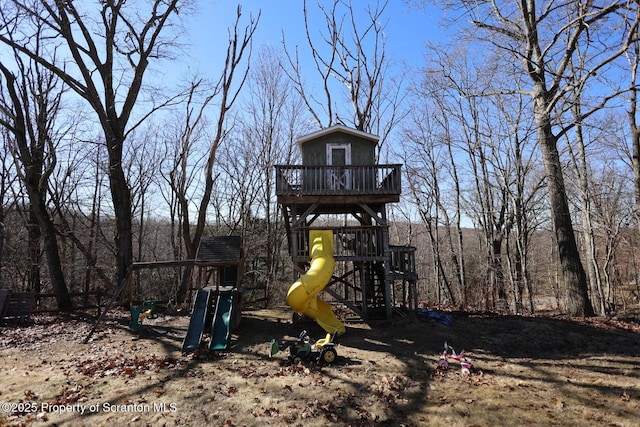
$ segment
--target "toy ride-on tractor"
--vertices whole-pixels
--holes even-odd
[[[274,338],[271,342],[269,357],[271,357],[280,351],[284,351],[289,350],[288,361],[293,364],[299,364],[303,362],[320,362],[330,364],[334,362],[337,357],[336,345],[333,341],[335,334],[329,334],[324,338],[312,343],[307,331],[303,329],[297,340],[284,340],[276,341]]]

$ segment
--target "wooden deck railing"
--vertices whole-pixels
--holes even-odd
[[[406,246],[392,245],[389,247],[390,255],[390,270],[394,273],[407,275],[407,278],[417,280],[415,256],[416,248],[412,246]]]
[[[401,195],[401,164],[392,164],[390,165],[342,166],[314,166],[292,165],[276,165],[276,194],[289,196],[322,195]]]
[[[323,229],[329,229],[333,230],[334,240],[333,256],[337,259],[362,260],[385,260],[385,253],[383,241],[383,233],[387,227],[370,226],[368,227],[346,227],[328,227]],[[297,227],[292,229],[292,258],[305,261],[309,259],[308,241],[309,227]]]
[[[415,252],[416,248],[412,246],[389,245],[386,250],[384,246],[384,237],[387,231],[386,227],[372,226],[348,226],[344,227],[322,227],[332,230],[334,238],[333,257],[338,260],[365,261],[385,261],[389,262],[388,268],[390,272],[415,274],[416,270]],[[296,260],[308,261],[309,257],[308,243],[309,227],[297,227],[292,229],[292,257]]]

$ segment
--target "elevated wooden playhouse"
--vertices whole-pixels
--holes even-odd
[[[413,315],[417,309],[417,278],[414,247],[390,244],[387,216],[387,204],[398,203],[401,192],[401,164],[375,164],[375,152],[378,136],[340,125],[336,125],[302,137],[297,141],[302,154],[302,165],[275,165],[277,199],[282,212],[288,237],[289,249],[297,275],[305,272],[309,262],[309,229],[332,229],[334,236],[334,255],[336,266],[331,280],[324,290],[336,301],[345,305],[365,320],[391,318],[395,315]]]

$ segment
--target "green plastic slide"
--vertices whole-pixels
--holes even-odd
[[[211,328],[211,336],[209,348],[210,351],[220,351],[227,350],[229,347],[232,326],[231,323],[234,307],[234,302],[236,290],[230,290],[228,291],[220,291],[218,297],[216,305],[215,312]]]

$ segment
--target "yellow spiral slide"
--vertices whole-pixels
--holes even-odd
[[[329,282],[332,276],[335,264],[333,256],[333,234],[331,230],[310,230],[309,234],[311,262],[310,267],[289,289],[286,300],[287,304],[295,311],[314,319],[322,328],[330,334],[343,335],[346,331],[345,325],[334,315],[332,306],[316,297],[318,293],[322,291]]]

